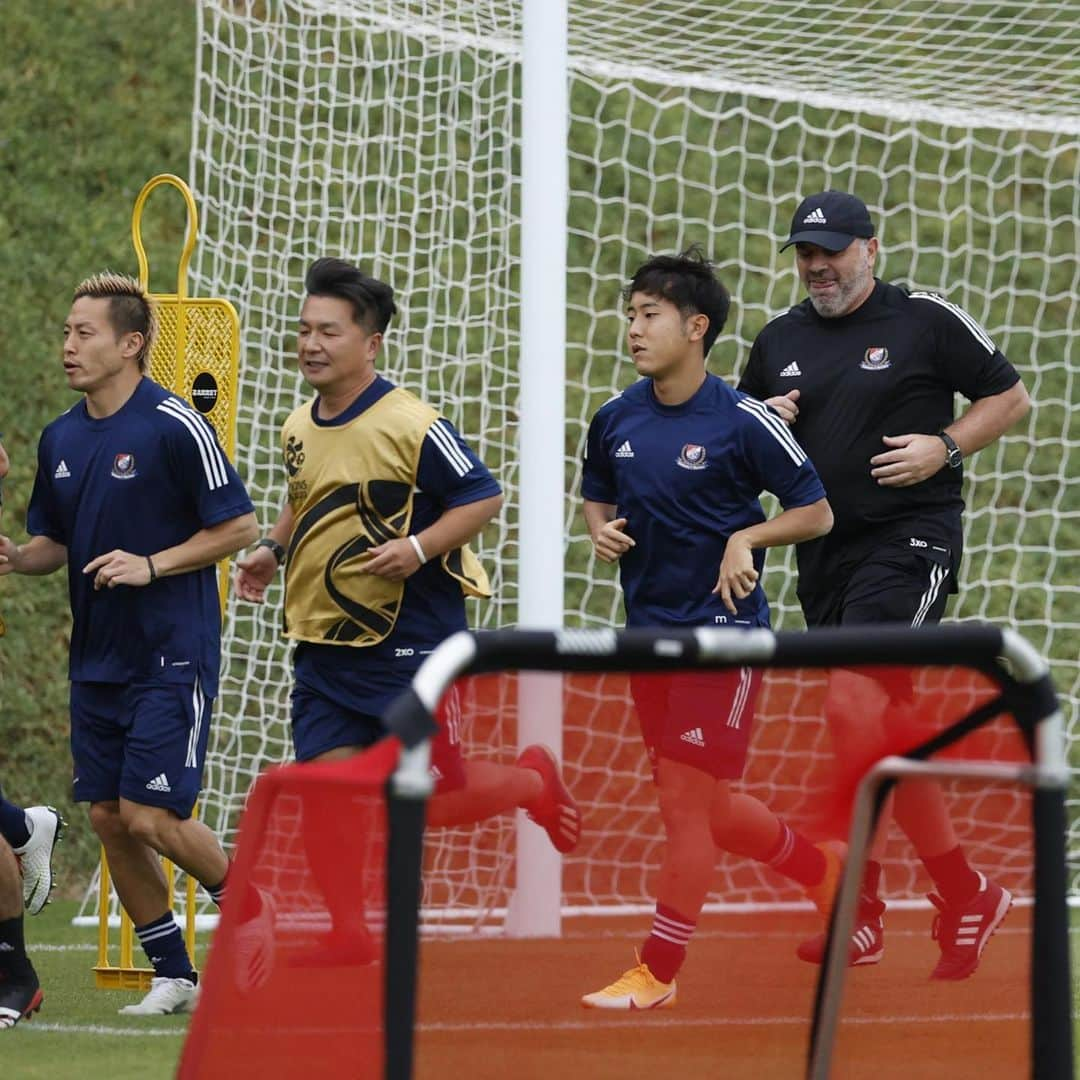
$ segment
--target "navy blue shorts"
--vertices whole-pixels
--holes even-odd
[[[197,681],[192,684],[138,683],[124,684],[74,682],[70,685],[71,745],[74,769],[73,790],[77,802],[100,802],[123,798],[135,803],[170,809],[182,819],[190,817],[201,787],[213,699],[204,697]]]
[[[630,687],[655,781],[659,758],[666,758],[690,765],[718,779],[736,779],[743,774],[749,742],[756,698],[760,688],[762,673],[760,669],[744,667],[731,670],[641,674],[631,674]]]
[[[291,695],[292,734],[296,761],[309,761],[328,751],[344,747],[368,748],[388,733],[379,717],[347,708],[309,687],[297,685]],[[435,791],[439,794],[463,788],[466,782],[464,762],[461,749],[461,720],[460,695],[455,685],[442,698],[434,716],[440,727],[431,744],[431,773],[436,782]]]

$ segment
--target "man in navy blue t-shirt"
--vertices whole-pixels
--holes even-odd
[[[584,514],[598,558],[619,563],[628,625],[664,627],[768,627],[770,614],[760,582],[765,548],[803,541],[827,533],[833,517],[814,467],[774,412],[705,371],[705,357],[725,322],[730,299],[708,263],[695,249],[675,257],[654,257],[639,268],[626,290],[629,346],[640,380],[600,408],[590,424],[583,473]],[[730,850],[769,864],[803,886],[823,911],[827,911],[840,862],[839,848],[814,846],[792,830],[756,798],[729,789],[744,767],[760,673],[747,669],[631,678],[631,689],[653,771],[667,838],[652,930],[641,951],[639,964],[611,985],[582,999],[587,1007],[614,1009],[660,1008],[675,1003],[675,979],[705,900],[718,849]],[[758,499],[764,489],[776,494],[784,511],[768,521]]]
[[[200,787],[212,704],[218,689],[220,614],[215,565],[257,536],[256,516],[243,484],[219,446],[212,428],[194,409],[146,376],[155,326],[151,300],[135,280],[106,271],[79,284],[64,329],[63,365],[69,386],[85,397],[45,428],[38,446],[38,468],[28,513],[29,541],[22,545],[0,536],[0,573],[47,574],[67,565],[72,622],[69,662],[74,799],[90,803],[89,818],[106,851],[114,883],[156,974],[145,1000],[120,1011],[144,1016],[186,1011],[194,1000],[197,981],[169,905],[158,854],[165,856],[205,886],[216,901],[222,896],[229,862],[213,833],[191,815]]]

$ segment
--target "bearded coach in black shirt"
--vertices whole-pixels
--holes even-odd
[[[1016,371],[970,314],[937,294],[904,291],[873,276],[879,244],[867,207],[854,194],[828,191],[805,198],[796,211],[785,247],[795,246],[796,267],[809,298],[767,324],[756,339],[738,387],[778,410],[818,470],[835,515],[830,535],[798,545],[799,597],[808,626],[938,622],[956,585],[962,546],[962,460],[995,440],[1028,412],[1031,403]],[[970,867],[958,843],[940,787],[931,781],[906,781],[896,789],[894,813],[937,887],[939,961],[931,974],[936,979],[964,979],[975,971],[986,943],[1009,909],[1011,894]],[[835,670],[830,677],[825,711],[837,748],[863,748],[875,722],[901,709],[879,682],[850,670]],[[884,948],[879,862],[870,859],[849,956],[851,965],[878,963]],[[813,963],[821,960],[825,942],[820,938],[800,945],[799,956]],[[954,395],[958,391],[972,403],[962,415],[954,419]]]

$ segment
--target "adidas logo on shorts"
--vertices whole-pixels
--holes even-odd
[[[705,743],[702,730],[699,726],[685,732],[680,736],[681,740],[699,747],[704,747]]]
[[[789,364],[779,373],[780,377],[785,377],[800,376],[802,373],[796,361]]]
[[[146,789],[164,793],[171,793],[171,787],[168,782],[166,775],[161,773],[145,785]]]

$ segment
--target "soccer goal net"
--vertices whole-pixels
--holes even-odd
[[[1028,422],[967,463],[967,552],[955,619],[989,619],[1016,627],[1052,661],[1074,739],[1080,693],[1080,525],[1074,424],[1080,295],[1076,242],[1080,205],[1080,4],[834,0],[668,4],[653,0],[571,0],[569,7],[566,430],[552,436],[549,453],[564,456],[567,492],[577,492],[587,418],[635,375],[624,348],[619,288],[644,257],[701,242],[735,298],[731,319],[709,358],[713,372],[733,379],[765,321],[800,297],[795,273],[777,249],[801,195],[832,186],[857,191],[880,224],[882,278],[941,293],[968,310],[1019,369],[1036,404]],[[476,627],[510,627],[518,622],[521,487],[518,434],[529,403],[520,396],[520,161],[521,3],[514,0],[201,0],[190,180],[206,222],[191,290],[232,299],[244,327],[237,459],[264,522],[274,520],[283,496],[277,427],[307,393],[294,365],[294,333],[305,267],[319,255],[347,255],[395,286],[402,311],[388,335],[383,371],[437,406],[460,428],[505,487],[505,514],[481,541],[496,598],[472,612]],[[289,658],[280,637],[279,593],[264,608],[232,603],[227,616],[225,675],[207,773],[206,819],[228,838],[257,770],[289,758]],[[646,783],[624,684],[614,678],[583,691],[589,708],[570,710],[564,734],[569,780],[586,793],[586,816],[615,811],[625,789]],[[752,789],[780,806],[806,800],[816,764],[826,758],[818,679],[808,678],[763,702]],[[445,836],[432,852],[428,884],[447,905],[478,914],[505,908],[513,879],[513,822]],[[600,883],[589,845],[567,860],[566,906],[642,905],[657,843],[630,815],[618,826],[629,839]],[[621,600],[611,569],[594,561],[575,497],[566,498],[564,607],[566,626],[597,628],[621,624]],[[513,711],[492,699],[468,738],[474,753],[509,759],[516,744]],[[779,628],[800,628],[790,557],[772,556],[766,582]],[[762,881],[730,868],[720,890],[729,902],[754,903],[772,894]],[[915,871],[897,860],[887,875],[897,898],[919,893]]]

